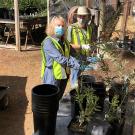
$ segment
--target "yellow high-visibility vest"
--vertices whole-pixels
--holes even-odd
[[[65,68],[58,63],[57,61],[53,60],[53,72],[55,79],[65,79],[67,78],[66,73],[66,72]],[[65,48],[64,52],[60,44],[53,38],[49,36],[48,36],[44,39],[46,40],[48,38],[52,41],[54,45],[58,50],[58,51],[64,55],[64,56],[69,57],[70,47],[68,41],[65,41],[64,44],[64,48]],[[46,64],[46,62],[45,53],[43,48],[43,44],[44,40],[41,44],[41,48],[42,60],[41,75],[41,77],[43,77],[45,72]]]
[[[77,23],[73,24],[72,25],[71,38],[72,36],[71,43],[73,44],[77,44],[82,46],[84,44],[90,44],[91,42],[92,32],[92,28],[89,24],[87,27],[86,33],[84,33],[84,31],[80,28],[79,27]],[[86,54],[87,54],[86,50],[82,49],[81,53],[85,55]]]

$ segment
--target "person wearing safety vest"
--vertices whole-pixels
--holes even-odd
[[[77,22],[74,23],[68,26],[67,35],[67,39],[70,43],[73,49],[75,50],[73,56],[74,56],[81,61],[86,61],[89,56],[91,56],[92,50],[92,45],[91,47],[92,39],[92,29],[91,25],[89,25],[90,20],[91,16],[90,10],[85,6],[79,6],[77,10]],[[73,69],[71,69],[71,74],[70,78],[71,82],[71,88],[74,89],[78,83],[78,77],[79,69],[78,71]]]
[[[68,27],[67,35],[67,39],[71,44],[74,49],[76,49],[76,51],[82,55],[87,55],[87,50],[90,49],[91,40],[92,36],[92,27],[88,24],[90,20],[91,16],[90,10],[85,6],[79,6],[77,10],[77,22],[74,23],[69,26]]]
[[[79,64],[77,59],[71,56],[70,55],[70,47],[69,42],[65,40],[64,36],[65,30],[65,20],[60,16],[54,16],[51,20],[46,29],[46,32],[47,36],[43,41],[41,44],[42,46],[41,52],[42,54],[42,66],[41,75],[44,84],[51,84],[56,86],[60,88],[61,92],[60,97],[61,98],[64,92],[67,82],[68,78],[67,75],[66,68],[69,67],[79,70],[80,70],[80,64]]]

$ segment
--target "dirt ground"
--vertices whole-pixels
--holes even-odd
[[[10,100],[8,109],[7,110],[0,112],[0,135],[32,135],[33,129],[33,124],[31,106],[31,91],[34,86],[41,83],[40,76],[40,61],[41,63],[40,56],[40,50],[32,51],[18,52],[14,50],[2,49],[0,49],[0,85],[9,86],[9,90],[8,91]]]

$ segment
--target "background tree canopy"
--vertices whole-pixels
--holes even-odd
[[[19,0],[19,9],[24,10],[26,9],[24,8],[27,8],[29,6],[35,7],[39,9],[39,11],[46,9],[47,3],[46,5],[47,1],[45,0]],[[14,0],[0,0],[0,8],[9,8],[7,9],[13,8],[14,4]]]

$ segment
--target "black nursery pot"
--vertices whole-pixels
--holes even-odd
[[[70,90],[71,102],[71,118],[74,120],[76,120],[76,117],[79,116],[79,112],[80,110],[78,102],[76,100],[76,91],[74,88],[71,92]],[[85,102],[83,106],[85,107]]]
[[[79,115],[80,109],[79,104],[76,100],[76,91],[74,88],[71,92],[70,90],[71,102],[71,118],[72,118],[74,122],[75,119],[76,121]],[[86,107],[86,99],[84,99],[82,104],[84,111]]]
[[[109,102],[111,102],[114,96],[114,95],[118,95],[120,97],[118,99],[119,103],[118,104],[120,105],[122,101],[121,109],[122,110],[121,114],[123,118],[125,115],[126,109],[126,105],[128,98],[128,96],[124,97],[125,95],[126,91],[126,90],[123,83],[113,83],[109,91]],[[124,99],[124,100],[123,102],[123,97]]]
[[[55,135],[56,121],[57,113],[59,105],[59,89],[55,86],[46,84],[42,84],[42,85],[35,86],[32,90],[32,109],[33,113],[34,129],[34,135]]]
[[[99,135],[97,134],[106,135],[111,135],[112,131],[112,127],[110,123],[109,122],[104,120],[100,118],[100,120],[98,117],[98,119],[94,117],[91,121],[89,121],[86,131],[86,134],[84,135]]]
[[[73,135],[71,134],[76,135],[85,135],[86,134],[87,124],[79,125],[79,123],[77,119],[72,119],[69,124],[68,127],[68,134],[69,134]]]
[[[83,85],[79,87],[93,88],[95,90],[94,93],[97,94],[95,95],[99,97],[98,103],[97,103],[100,108],[99,108],[102,112],[104,108],[104,101],[106,94],[106,88],[104,83],[102,82],[95,82],[95,78],[93,76],[85,75],[81,75],[83,76],[79,76],[81,77],[79,78],[82,84]]]
[[[106,94],[106,88],[103,82],[94,82],[91,84],[93,89],[95,90],[95,94],[99,97],[98,103],[97,103],[100,108],[99,108],[102,112],[104,108],[104,102]]]
[[[118,120],[114,120],[116,121],[110,122],[112,129],[112,131],[110,135],[122,135],[122,133],[124,125],[124,121],[121,122],[121,124]]]
[[[4,86],[0,86],[0,110],[5,110],[8,106],[9,101],[8,94],[9,87]]]
[[[125,91],[124,88],[124,84],[120,83],[113,83],[111,86],[110,90],[109,88],[109,101],[111,102],[113,97],[115,96],[113,95],[118,95],[119,97],[119,102],[121,102],[122,98],[123,95]]]

